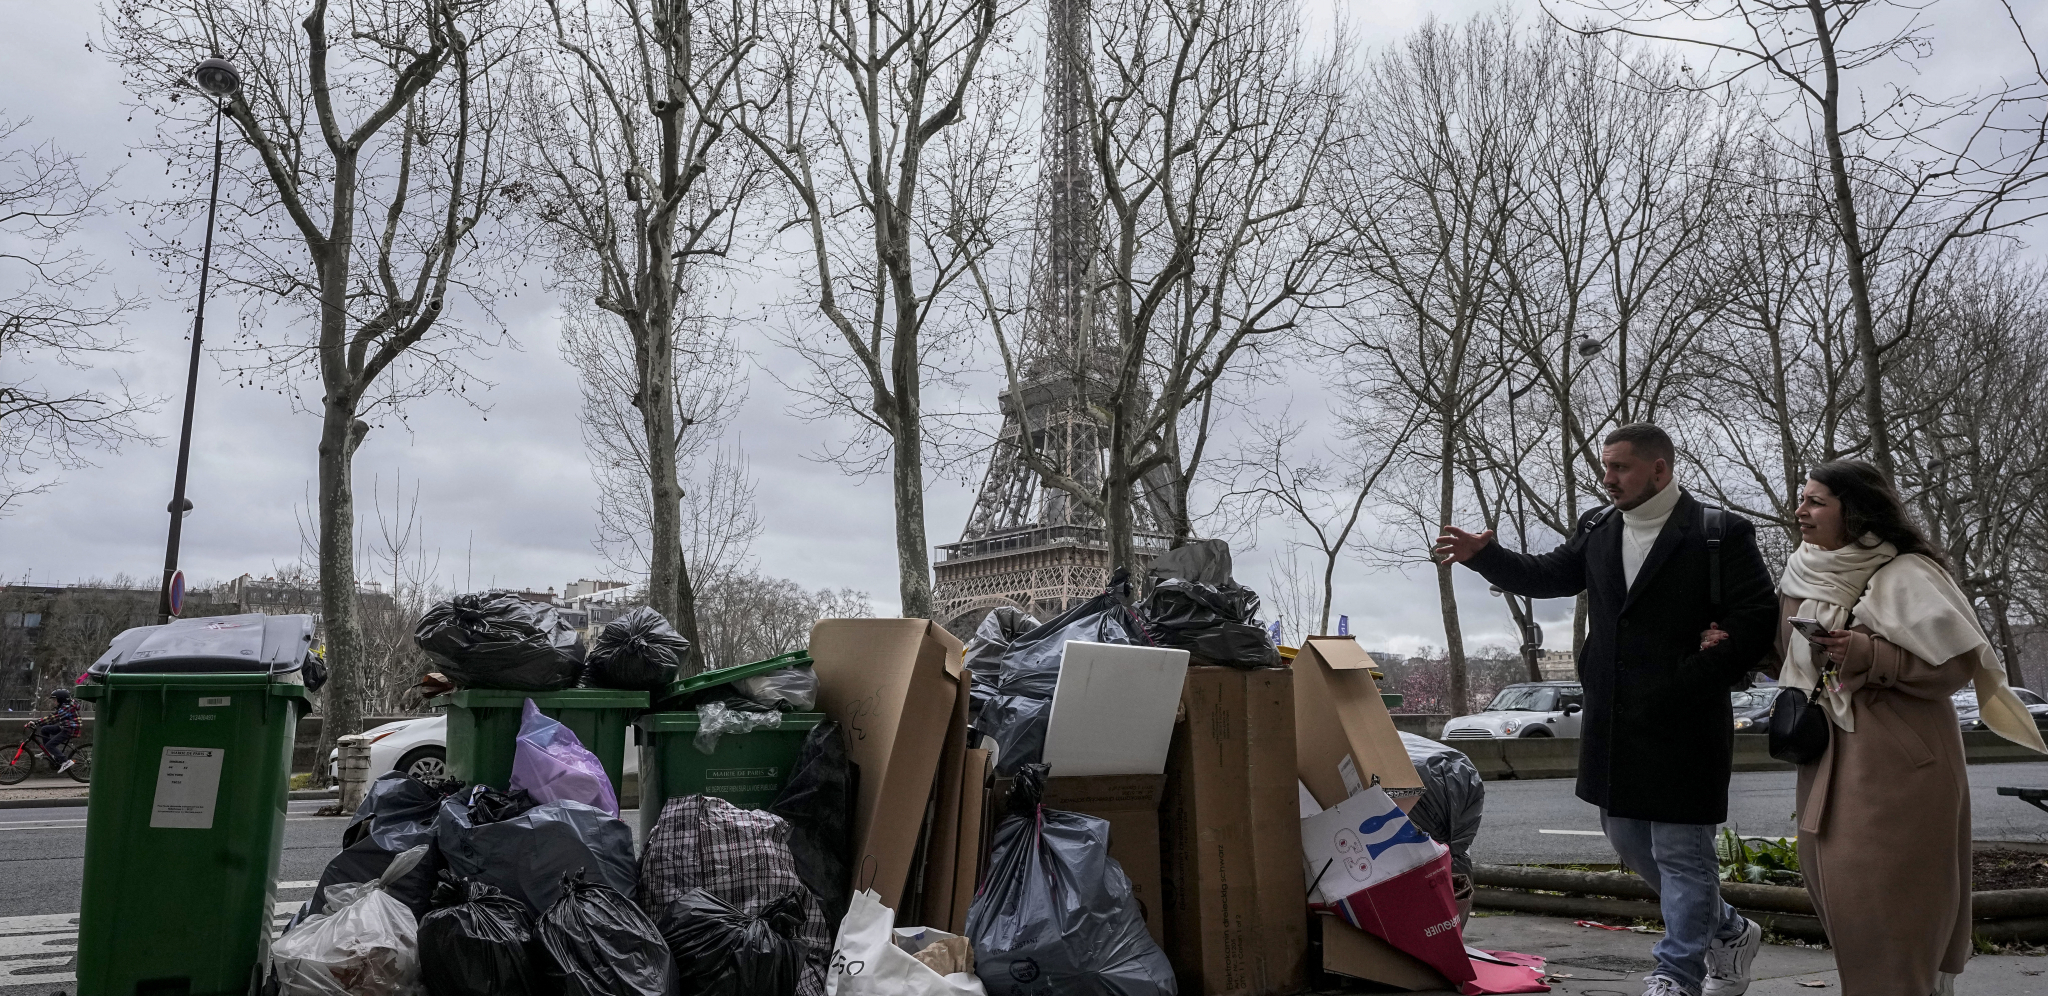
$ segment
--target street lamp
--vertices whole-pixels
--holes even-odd
[[[215,56],[202,61],[192,70],[192,81],[199,90],[214,99],[216,105],[213,170],[195,318],[191,336],[192,344],[173,495],[167,509],[169,520],[165,565],[159,605],[160,623],[168,623],[182,607],[182,585],[178,586],[177,599],[173,597],[174,580],[178,577],[178,558],[183,517],[193,506],[186,496],[187,478],[197,382],[202,352],[203,323],[219,189],[223,144],[221,119],[225,114],[226,102],[240,90],[242,76],[233,62]]]

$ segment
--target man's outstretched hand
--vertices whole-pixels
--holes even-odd
[[[1493,541],[1495,534],[1494,530],[1488,529],[1476,534],[1446,524],[1443,532],[1437,539],[1433,552],[1439,562],[1452,564],[1463,563],[1469,560]]]

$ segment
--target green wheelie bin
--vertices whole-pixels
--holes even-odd
[[[622,794],[626,732],[633,719],[649,708],[649,692],[594,688],[574,688],[551,692],[532,692],[492,689],[463,689],[437,697],[433,704],[446,707],[447,765],[451,776],[469,784],[484,784],[504,790],[510,780],[525,700],[532,699],[543,714],[564,724],[603,765],[616,797]]]
[[[723,798],[741,808],[766,809],[790,779],[807,735],[827,717],[821,713],[783,713],[778,727],[721,735],[712,754],[706,755],[694,746],[700,718],[696,711],[678,711],[643,714],[634,725],[639,754],[639,823],[642,841],[651,833],[667,800],[697,793]]]
[[[210,996],[252,992],[268,961],[296,722],[308,706],[305,668],[313,632],[312,617],[248,615],[191,619],[125,631],[91,670],[92,682],[78,686],[78,697],[94,704],[96,756],[88,803],[76,984],[79,996]]]

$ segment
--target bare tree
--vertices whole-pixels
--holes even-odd
[[[484,340],[480,330],[451,319],[450,296],[467,295],[487,323],[494,244],[478,228],[504,183],[499,142],[506,85],[495,73],[517,33],[500,15],[518,11],[478,0],[396,0],[387,4],[313,2],[302,18],[285,0],[126,0],[109,12],[110,46],[141,105],[163,118],[155,149],[198,176],[184,133],[211,123],[212,102],[196,99],[186,75],[194,56],[215,51],[241,64],[245,84],[224,109],[258,161],[252,168],[238,157],[226,171],[218,275],[244,305],[238,373],[245,382],[288,390],[323,421],[317,450],[321,611],[332,678],[323,747],[335,730],[356,727],[365,654],[357,597],[353,456],[377,417],[399,414],[408,399],[446,390],[465,392],[473,377],[464,362]],[[174,231],[159,231],[151,247],[170,265],[191,259]],[[162,206],[158,229],[190,219],[197,192]],[[274,325],[263,320],[273,307],[289,318]]]
[[[997,0],[875,0],[790,0],[769,17],[744,114],[734,124],[753,142],[788,198],[781,226],[799,239],[806,294],[826,323],[822,335],[792,340],[817,374],[805,391],[820,413],[849,414],[886,443],[886,454],[862,459],[847,451],[845,465],[865,472],[886,461],[891,473],[901,612],[908,617],[930,617],[934,608],[924,505],[929,419],[925,390],[948,343],[925,334],[965,265],[960,243],[944,233],[976,222],[948,215],[965,205],[935,201],[930,195],[944,164],[932,161],[939,136],[980,112],[991,93],[983,74],[1015,9]]]
[[[532,209],[553,245],[560,289],[590,302],[617,323],[586,320],[577,349],[564,351],[583,373],[587,430],[595,418],[606,426],[592,441],[595,459],[613,468],[626,463],[644,479],[632,485],[648,495],[630,504],[646,508],[644,557],[649,603],[697,642],[691,566],[684,557],[683,489],[677,464],[718,424],[704,410],[733,379],[696,375],[697,364],[728,370],[729,360],[684,307],[732,246],[743,206],[762,176],[746,143],[728,130],[740,96],[739,76],[755,37],[757,12],[748,0],[547,0],[555,45],[533,59],[520,131],[524,178],[535,187]],[[608,432],[620,428],[621,400],[637,415],[630,444]],[[623,340],[610,357],[594,338],[607,333]],[[627,484],[607,469],[607,484]],[[607,502],[624,497],[608,489]]]
[[[102,284],[107,268],[72,242],[84,220],[104,212],[111,179],[89,177],[78,158],[49,142],[31,143],[25,133],[29,121],[0,117],[0,367],[0,515],[5,515],[20,498],[49,490],[59,482],[43,474],[47,466],[66,469],[90,466],[89,451],[117,452],[125,442],[155,442],[134,422],[137,415],[153,410],[155,400],[136,396],[116,376],[113,388],[92,388],[61,380],[54,384],[27,371],[38,362],[54,365],[60,374],[88,370],[94,357],[125,351],[128,341],[118,328],[121,318],[140,301]]]
[[[731,667],[803,648],[814,623],[823,618],[867,617],[873,613],[866,594],[849,589],[807,591],[793,581],[750,573],[723,576],[706,585],[702,596],[704,644],[702,651],[707,669]]]

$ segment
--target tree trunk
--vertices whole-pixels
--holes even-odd
[[[1439,598],[1445,630],[1449,679],[1450,714],[1454,717],[1465,715],[1470,711],[1467,668],[1457,601],[1453,581],[1454,564],[1440,560],[1436,565]],[[1444,429],[1440,457],[1440,491],[1439,522],[1445,524],[1453,522],[1455,495],[1454,434],[1447,424]]]
[[[674,623],[681,623],[678,612],[683,558],[681,496],[676,462],[677,430],[673,399],[673,357],[672,334],[666,314],[648,314],[648,325],[636,339],[641,381],[635,403],[639,407],[645,439],[651,503],[648,597],[650,606]]]
[[[929,555],[926,540],[920,418],[913,405],[899,405],[897,430],[894,435],[893,484],[900,596],[903,617],[931,619],[934,611]],[[898,399],[903,397],[905,385],[898,380]]]
[[[678,557],[677,602],[677,616],[674,624],[679,634],[690,642],[690,650],[683,663],[683,675],[689,675],[703,671],[704,659],[699,628],[697,624],[695,589],[686,557]]]
[[[1986,600],[1996,617],[1996,636],[1999,652],[2005,664],[2009,683],[2015,687],[2029,687],[2022,664],[2019,647],[2011,622],[2010,599],[2003,590],[1988,593]]]
[[[366,655],[357,604],[353,533],[352,456],[369,425],[357,420],[349,399],[328,399],[318,450],[318,496],[321,618],[329,677],[322,693],[323,722],[315,753],[315,780],[326,785],[330,780],[324,760],[339,736],[359,732],[362,714],[361,687]]]

